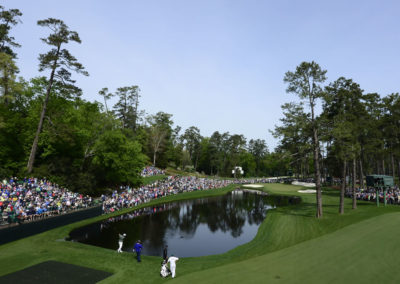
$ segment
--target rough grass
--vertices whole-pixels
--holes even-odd
[[[398,256],[400,248],[397,244],[397,237],[400,232],[400,206],[375,207],[374,203],[360,202],[357,210],[351,210],[351,200],[346,199],[345,215],[338,215],[338,191],[325,188],[323,193],[324,217],[320,220],[315,219],[315,194],[303,194],[296,192],[302,187],[280,184],[266,184],[262,190],[279,195],[297,195],[302,197],[303,202],[298,205],[278,208],[269,211],[256,236],[253,240],[224,254],[194,258],[184,258],[178,261],[176,282],[185,283],[256,283],[280,281],[286,283],[290,282],[305,283],[337,283],[360,282],[398,282],[395,268],[400,264]],[[0,246],[0,276],[48,260],[55,260],[107,271],[115,274],[100,283],[159,283],[167,281],[159,277],[159,271],[161,258],[144,256],[142,263],[135,262],[134,255],[129,253],[118,254],[112,250],[76,243],[62,241],[71,229],[105,217],[103,216],[73,224],[15,242]],[[154,200],[152,204],[160,202],[223,194],[235,187],[231,186],[224,189],[208,191],[198,191]]]
[[[168,167],[165,171],[166,174],[169,175],[175,175],[188,176],[205,177],[210,177],[203,174],[196,172],[188,172],[183,170],[179,170],[172,168]]]
[[[156,176],[143,177],[143,185],[146,185],[151,184],[159,180],[161,180],[167,177],[167,175],[154,175]]]

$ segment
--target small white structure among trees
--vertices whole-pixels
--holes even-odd
[[[236,165],[232,171],[233,176],[234,174],[234,178],[236,178],[238,176],[243,176],[244,174],[244,172],[242,168],[243,167],[237,166]]]

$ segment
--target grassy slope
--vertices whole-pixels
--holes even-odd
[[[257,283],[278,281],[300,283],[338,283],[339,279],[341,283],[354,282],[375,282],[377,274],[385,274],[379,278],[386,282],[398,282],[398,278],[393,269],[400,264],[398,243],[397,238],[400,232],[400,226],[396,226],[400,220],[400,207],[392,206],[376,208],[373,203],[359,202],[358,210],[351,210],[351,200],[346,199],[346,214],[342,216],[337,215],[338,192],[326,189],[323,196],[324,206],[324,220],[318,220],[314,218],[315,210],[315,194],[296,194],[298,188],[282,185],[272,184],[265,187],[266,191],[288,195],[295,194],[301,195],[303,199],[303,204],[296,206],[276,209],[272,214],[268,214],[255,239],[248,244],[231,251],[225,255],[233,257],[227,264],[216,268],[206,269],[198,272],[185,275],[190,269],[186,268],[186,260],[182,260],[179,269],[180,277],[173,280],[182,283],[203,283],[204,279],[209,283]],[[244,261],[237,262],[241,257]]]
[[[388,215],[378,216],[349,226],[318,238],[298,244],[298,245],[238,263],[230,264],[213,269],[205,270],[176,278],[175,283],[203,283],[206,278],[208,283],[328,283],[398,283],[400,277],[395,273],[400,263],[399,256],[400,250],[398,243],[400,213],[393,213]]]
[[[168,176],[166,175],[157,175],[153,176],[145,177],[143,179],[143,185],[146,185],[151,184],[159,180],[161,180]]]
[[[389,272],[391,268],[400,263],[393,256],[392,250],[396,250],[395,236],[400,232],[400,227],[394,225],[400,218],[400,207],[392,206],[376,208],[373,203],[360,202],[358,210],[350,210],[350,200],[346,200],[346,214],[342,216],[337,215],[338,192],[327,190],[323,193],[324,209],[324,220],[314,219],[315,207],[315,195],[296,193],[300,187],[277,184],[270,184],[265,186],[264,190],[276,194],[301,195],[304,201],[301,205],[278,208],[269,212],[258,233],[253,241],[232,250],[225,254],[205,257],[181,259],[177,264],[177,277],[174,281],[200,283],[213,280],[221,282],[259,282],[263,279],[309,283],[314,282],[332,282],[337,280],[339,274],[343,280],[354,280],[359,273],[363,275],[359,279],[374,279],[375,273],[385,271],[386,282],[397,279],[395,271]],[[111,250],[75,243],[60,241],[71,229],[93,221],[86,220],[22,240],[0,246],[0,276],[46,260],[56,260],[108,271],[116,274],[101,283],[133,282],[138,283],[158,283],[166,281],[159,277],[160,257],[143,257],[144,261],[139,264],[135,262],[133,254],[119,254]],[[153,203],[164,201],[200,197],[206,194],[223,194],[234,187],[227,189],[189,193],[157,200]],[[356,274],[353,268],[357,267],[357,263],[363,264]],[[391,265],[381,259],[386,256]],[[387,213],[394,213],[386,216],[378,217]],[[318,266],[318,270],[311,268]]]

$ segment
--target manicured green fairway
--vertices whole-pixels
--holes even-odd
[[[203,283],[206,278],[208,283],[320,283],[399,283],[400,277],[395,272],[400,264],[399,256],[400,252],[398,239],[399,235],[400,213],[394,213],[376,217],[346,227],[330,234],[284,249],[240,262],[214,268],[176,278],[173,282],[180,283]]]
[[[302,197],[303,203],[295,206],[278,208],[269,212],[254,240],[224,254],[197,258],[183,258],[177,262],[177,277],[173,282],[186,283],[257,283],[268,282],[327,283],[382,282],[386,283],[397,282],[400,278],[396,273],[396,269],[400,264],[400,247],[396,238],[400,235],[400,206],[391,206],[376,208],[373,203],[359,202],[358,210],[351,210],[350,200],[346,200],[346,214],[338,216],[338,191],[325,189],[323,194],[324,216],[322,220],[315,220],[315,194],[298,194],[300,187],[280,184],[266,184],[263,190],[274,194],[297,195]],[[77,224],[73,224],[22,240],[0,246],[0,276],[48,260],[55,260],[107,271],[115,274],[100,283],[161,283],[167,281],[159,277],[159,271],[161,258],[153,257],[143,257],[143,262],[139,264],[135,262],[133,254],[119,254],[111,250],[81,244],[62,241],[71,229],[91,221],[87,220]],[[168,201],[186,198],[195,198],[210,194],[222,194],[234,188],[233,186],[226,189],[190,193],[164,198]]]

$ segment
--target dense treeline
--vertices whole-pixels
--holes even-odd
[[[172,114],[161,112],[149,115],[140,109],[140,88],[136,85],[130,85],[111,90],[105,87],[99,90],[98,101],[90,102],[82,99],[82,91],[71,77],[78,75],[89,75],[84,67],[67,49],[70,44],[79,44],[81,40],[77,32],[71,30],[63,21],[51,18],[38,21],[38,25],[50,31],[48,37],[41,40],[49,48],[48,52],[39,55],[38,68],[40,72],[48,72],[48,76],[29,78],[18,78],[17,53],[19,45],[12,35],[12,28],[21,23],[22,13],[17,9],[0,8],[0,177],[12,175],[46,177],[73,190],[95,193],[106,187],[117,187],[125,184],[136,185],[141,182],[140,171],[147,163],[162,168],[172,168],[218,176],[232,176],[232,170],[237,166],[243,167],[245,176],[264,176],[293,175],[300,178],[315,177],[317,193],[317,216],[322,217],[321,181],[326,181],[328,177],[342,177],[342,196],[347,183],[354,188],[357,181],[363,186],[365,175],[374,173],[400,176],[400,96],[396,93],[382,97],[378,94],[365,93],[358,84],[350,79],[341,77],[327,84],[326,72],[316,62],[302,62],[295,71],[284,74],[284,81],[287,85],[287,92],[296,94],[301,101],[282,105],[284,116],[272,132],[280,141],[274,152],[270,152],[265,141],[260,139],[247,140],[243,135],[216,131],[209,137],[202,136],[199,129],[194,126],[184,129],[174,125]]]
[[[322,177],[323,181],[330,177],[341,177],[341,188],[340,213],[343,213],[343,205],[344,191],[347,184],[353,188],[353,209],[357,207],[354,191],[357,184],[364,188],[365,175],[372,174],[381,174],[400,177],[400,97],[397,92],[383,97],[375,93],[365,93],[355,81],[342,77],[326,85],[326,72],[315,62],[303,62],[297,67],[295,72],[287,72],[283,80],[288,84],[287,91],[298,95],[302,101],[298,103],[286,103],[282,107],[285,116],[281,120],[281,125],[275,128],[274,135],[281,139],[277,151],[284,153],[297,176],[307,176],[313,171],[315,177]],[[321,201],[320,191],[319,178],[316,178],[317,196],[317,203]],[[315,108],[318,100],[322,103],[322,109],[319,115],[315,115]],[[322,217],[322,207],[318,207],[317,212],[317,217]],[[310,111],[305,111],[304,103]]]
[[[68,45],[81,43],[78,33],[71,30],[63,21],[51,18],[38,21],[38,25],[50,32],[42,41],[49,48],[48,52],[39,55],[38,68],[39,72],[48,72],[48,76],[29,78],[17,77],[19,71],[16,61],[19,44],[12,36],[12,28],[21,22],[22,13],[17,9],[7,9],[0,6],[0,100],[0,177],[7,177],[12,175],[46,177],[73,190],[94,193],[103,188],[120,186],[125,184],[136,185],[141,182],[140,171],[145,164],[153,164],[162,168],[168,167],[219,176],[232,176],[232,169],[236,166],[242,166],[246,176],[265,176],[286,174],[286,160],[276,158],[274,153],[270,154],[265,141],[260,139],[247,141],[243,135],[215,132],[209,137],[203,137],[198,128],[194,126],[184,130],[174,125],[171,114],[162,112],[152,115],[146,115],[144,111],[140,111],[140,89],[136,85],[121,87],[113,91],[105,87],[98,91],[99,102],[90,102],[82,99],[82,91],[72,78],[77,74],[89,75],[82,64],[68,50]],[[110,98],[117,103],[110,105]]]

